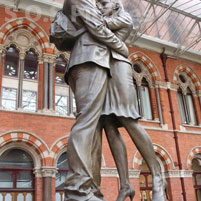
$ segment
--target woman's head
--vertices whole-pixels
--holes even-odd
[[[117,0],[98,0],[97,3],[98,7],[101,11],[103,15],[108,16],[112,15],[113,12],[117,10],[118,10],[119,6],[120,7],[118,2],[117,4]]]

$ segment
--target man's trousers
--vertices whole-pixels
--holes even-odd
[[[95,135],[96,128],[101,114],[105,98],[107,86],[107,82],[108,78],[106,69],[97,65],[93,63],[85,63],[85,64],[74,66],[70,71],[68,77],[69,83],[71,88],[74,93],[76,104],[77,110],[77,114],[76,121],[72,128],[67,147],[67,154],[69,169],[64,189],[65,191],[65,200],[68,201],[72,200],[79,201],[85,201],[91,198],[97,192],[99,185],[97,185],[93,178],[94,170],[93,158],[96,158],[93,152],[94,148],[94,144],[100,136]],[[100,151],[97,155],[97,160],[101,160],[100,157]],[[101,147],[101,139],[96,145]],[[100,150],[98,147],[96,150]]]

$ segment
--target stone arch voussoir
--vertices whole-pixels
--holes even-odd
[[[159,72],[156,66],[149,57],[144,54],[145,53],[139,52],[134,52],[136,53],[132,53],[129,57],[130,61],[133,63],[137,61],[141,61],[147,68],[151,76],[153,81],[155,82],[156,81],[160,81],[161,79],[160,73]]]
[[[49,149],[45,143],[38,137],[35,135],[34,134],[23,131],[9,131],[11,132],[7,132],[0,135],[0,148],[7,145],[11,143],[17,142],[24,143],[29,146],[33,148],[38,155],[41,161],[41,165],[43,166],[47,166],[48,165],[49,155]]]
[[[25,17],[20,17],[22,18],[17,18],[10,21],[6,23],[1,27],[0,28],[0,44],[2,44],[3,45],[7,36],[12,32],[22,28],[25,29],[29,30],[38,40],[42,48],[42,51],[43,53],[54,54],[54,46],[51,44],[49,42],[48,36],[44,30],[36,23],[30,19]]]

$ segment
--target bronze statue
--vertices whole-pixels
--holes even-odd
[[[65,185],[65,200],[68,201],[72,200],[81,201],[89,200],[90,201],[98,201],[102,200],[99,190],[99,186],[94,182],[93,173],[92,149],[95,136],[95,132],[101,113],[106,93],[108,76],[110,67],[110,50],[112,49],[126,57],[128,56],[128,50],[124,42],[123,42],[110,30],[106,26],[101,12],[97,9],[95,0],[66,0],[63,8],[64,14],[68,9],[68,5],[72,8],[71,12],[72,18],[76,16],[76,19],[72,20],[74,26],[80,29],[84,26],[88,31],[81,35],[75,43],[71,53],[66,76],[75,96],[77,111],[76,123],[73,125],[67,147],[67,155],[69,166],[69,170]]]
[[[134,106],[136,96],[134,88],[131,66],[129,63],[121,60],[116,60],[112,59],[110,71],[111,71],[112,77],[108,79],[108,84],[105,102],[102,114],[103,116],[99,124],[103,124],[104,129],[113,155],[120,178],[120,190],[116,201],[124,201],[128,196],[132,200],[134,196],[134,191],[129,181],[128,176],[127,155],[125,145],[117,128],[123,126],[127,131],[136,146],[146,162],[153,176],[153,192],[152,201],[164,201],[164,189],[167,193],[167,182],[162,178],[151,140],[149,136],[143,128],[138,123],[139,116],[136,111]],[[130,28],[133,24],[129,14],[124,11],[123,6],[119,0],[98,0],[102,5],[103,14],[107,25],[123,42],[130,33]],[[101,129],[101,125],[99,125],[97,129],[97,135],[100,135]],[[116,1],[119,7],[114,5]],[[112,12],[109,12],[109,6]],[[116,12],[113,12],[116,7]]]
[[[124,10],[120,0],[91,0],[65,0],[63,9],[63,13],[71,19],[73,26],[78,30],[87,29],[77,39],[74,44],[65,76],[65,80],[67,81],[74,92],[77,110],[76,121],[72,128],[67,147],[67,157],[69,166],[69,170],[65,184],[65,201],[99,201],[104,200],[100,188],[101,139],[102,128],[104,128],[107,135],[108,140],[120,177],[121,186],[117,201],[124,201],[128,196],[132,200],[134,196],[134,190],[129,181],[128,176],[127,154],[124,143],[118,131],[118,127],[125,127],[133,141],[147,163],[153,175],[153,201],[164,201],[164,191],[166,188],[166,181],[162,179],[159,168],[150,138],[143,128],[138,123],[139,116],[135,109],[135,95],[131,69],[131,65],[128,59],[128,50],[124,42],[128,36],[132,28],[132,19]],[[98,8],[95,4],[98,3]]]

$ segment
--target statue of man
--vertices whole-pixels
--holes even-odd
[[[93,143],[96,137],[95,132],[102,110],[105,98],[107,86],[108,76],[110,76],[110,62],[111,50],[113,50],[113,57],[121,58],[127,61],[128,54],[128,50],[124,42],[123,42],[110,30],[106,26],[101,12],[97,9],[95,0],[68,0],[64,3],[63,12],[67,15],[69,15],[69,5],[71,9],[71,16],[72,22],[77,29],[81,29],[82,27],[86,27],[87,31],[80,36],[75,43],[71,53],[70,59],[65,77],[68,81],[71,88],[75,96],[77,111],[76,121],[72,128],[67,147],[67,156],[69,168],[65,185],[65,201],[83,201],[87,200],[92,201],[99,201],[103,200],[99,187],[93,179],[93,162],[92,157],[93,147]]]

